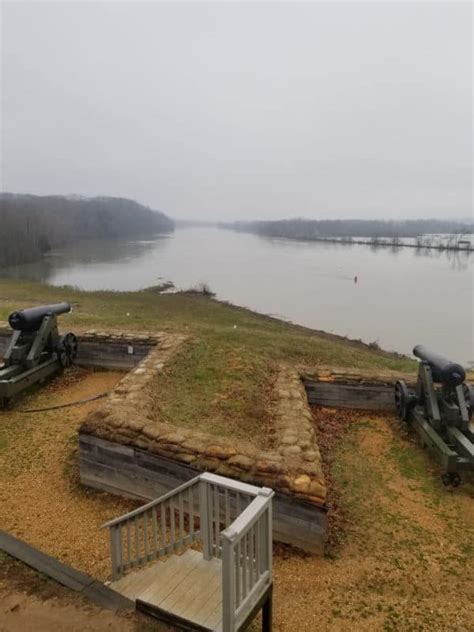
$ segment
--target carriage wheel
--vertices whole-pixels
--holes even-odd
[[[396,409],[400,419],[406,422],[408,417],[409,404],[411,399],[407,386],[405,382],[400,380],[396,382],[395,387],[395,403]]]
[[[456,472],[445,472],[441,477],[443,485],[447,487],[454,487],[454,488],[459,486],[461,482],[461,478],[459,474]]]
[[[74,361],[77,355],[78,347],[77,338],[73,333],[69,332],[61,337],[58,344],[57,351],[58,359],[60,364],[62,368],[66,368],[70,366]]]

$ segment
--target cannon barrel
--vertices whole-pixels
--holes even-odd
[[[53,314],[58,315],[70,312],[71,310],[71,304],[64,302],[62,303],[54,304],[19,310],[11,313],[8,320],[10,325],[13,330],[18,330],[26,332],[33,332],[38,330],[45,316]]]
[[[413,350],[414,355],[424,362],[430,365],[432,372],[433,382],[442,383],[449,386],[457,386],[463,383],[466,377],[465,370],[461,365],[452,362],[421,345],[416,345]]]

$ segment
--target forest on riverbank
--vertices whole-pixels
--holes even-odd
[[[91,238],[97,239],[144,235],[155,233],[171,232],[174,228],[174,222],[162,212],[153,210],[130,199],[109,197],[100,197],[88,198],[76,196],[44,196],[4,193],[0,195],[0,267],[35,261],[53,248],[66,245],[76,240]]]
[[[474,233],[474,222],[426,219],[393,221],[375,220],[331,220],[287,219],[288,220],[236,222],[219,224],[221,227],[243,232],[248,232],[269,237],[314,241],[331,241],[336,240],[345,243],[362,243],[397,246],[408,245],[401,240],[409,238],[415,239],[413,247],[444,248],[457,248],[462,246],[463,236]],[[452,235],[452,239],[445,240],[438,244],[432,236],[441,235]]]

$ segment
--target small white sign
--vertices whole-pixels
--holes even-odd
[[[133,345],[128,345],[127,350],[127,351],[129,355],[133,355],[134,353],[134,349]]]

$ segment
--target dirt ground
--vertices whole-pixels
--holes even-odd
[[[121,632],[166,632],[172,629],[135,613],[114,614],[95,605],[26,566],[0,553],[0,632],[50,632],[54,630],[58,632],[99,632],[106,630]]]
[[[336,492],[331,499],[337,509],[334,528],[341,528],[331,547],[331,557],[320,559],[276,545],[274,561],[274,629],[278,632],[325,630],[472,631],[474,618],[473,538],[474,512],[474,485],[469,481],[453,492],[443,488],[429,458],[411,441],[402,437],[389,419],[366,414],[351,415],[326,409],[316,416],[315,424],[331,428],[330,435],[340,429],[338,441],[329,442],[330,457],[326,460]],[[107,534],[99,528],[102,523],[135,507],[137,503],[80,487],[77,476],[76,430],[84,415],[97,404],[93,403],[45,413],[23,414],[17,411],[0,411],[0,527],[67,563],[102,580],[109,578],[109,556]],[[23,408],[40,407],[74,400],[108,390],[120,379],[121,374],[74,369],[17,404]],[[12,617],[19,591],[4,584],[0,589],[0,614]],[[36,594],[30,604],[24,606],[24,631],[31,621],[42,621]],[[108,629],[108,612],[96,617],[79,629]],[[44,628],[61,630],[62,615]],[[63,615],[73,622],[76,615],[66,610]],[[123,629],[112,623],[113,629]]]
[[[41,413],[19,413],[18,409],[38,408],[64,403],[91,396],[110,390],[122,377],[124,373],[95,371],[73,368],[61,377],[57,377],[36,394],[20,400],[13,411],[0,411],[0,528],[11,533],[66,563],[95,577],[103,580],[108,577],[110,564],[108,533],[100,528],[103,523],[136,507],[138,503],[79,486],[77,464],[77,429],[85,414],[97,406],[97,402]]]

